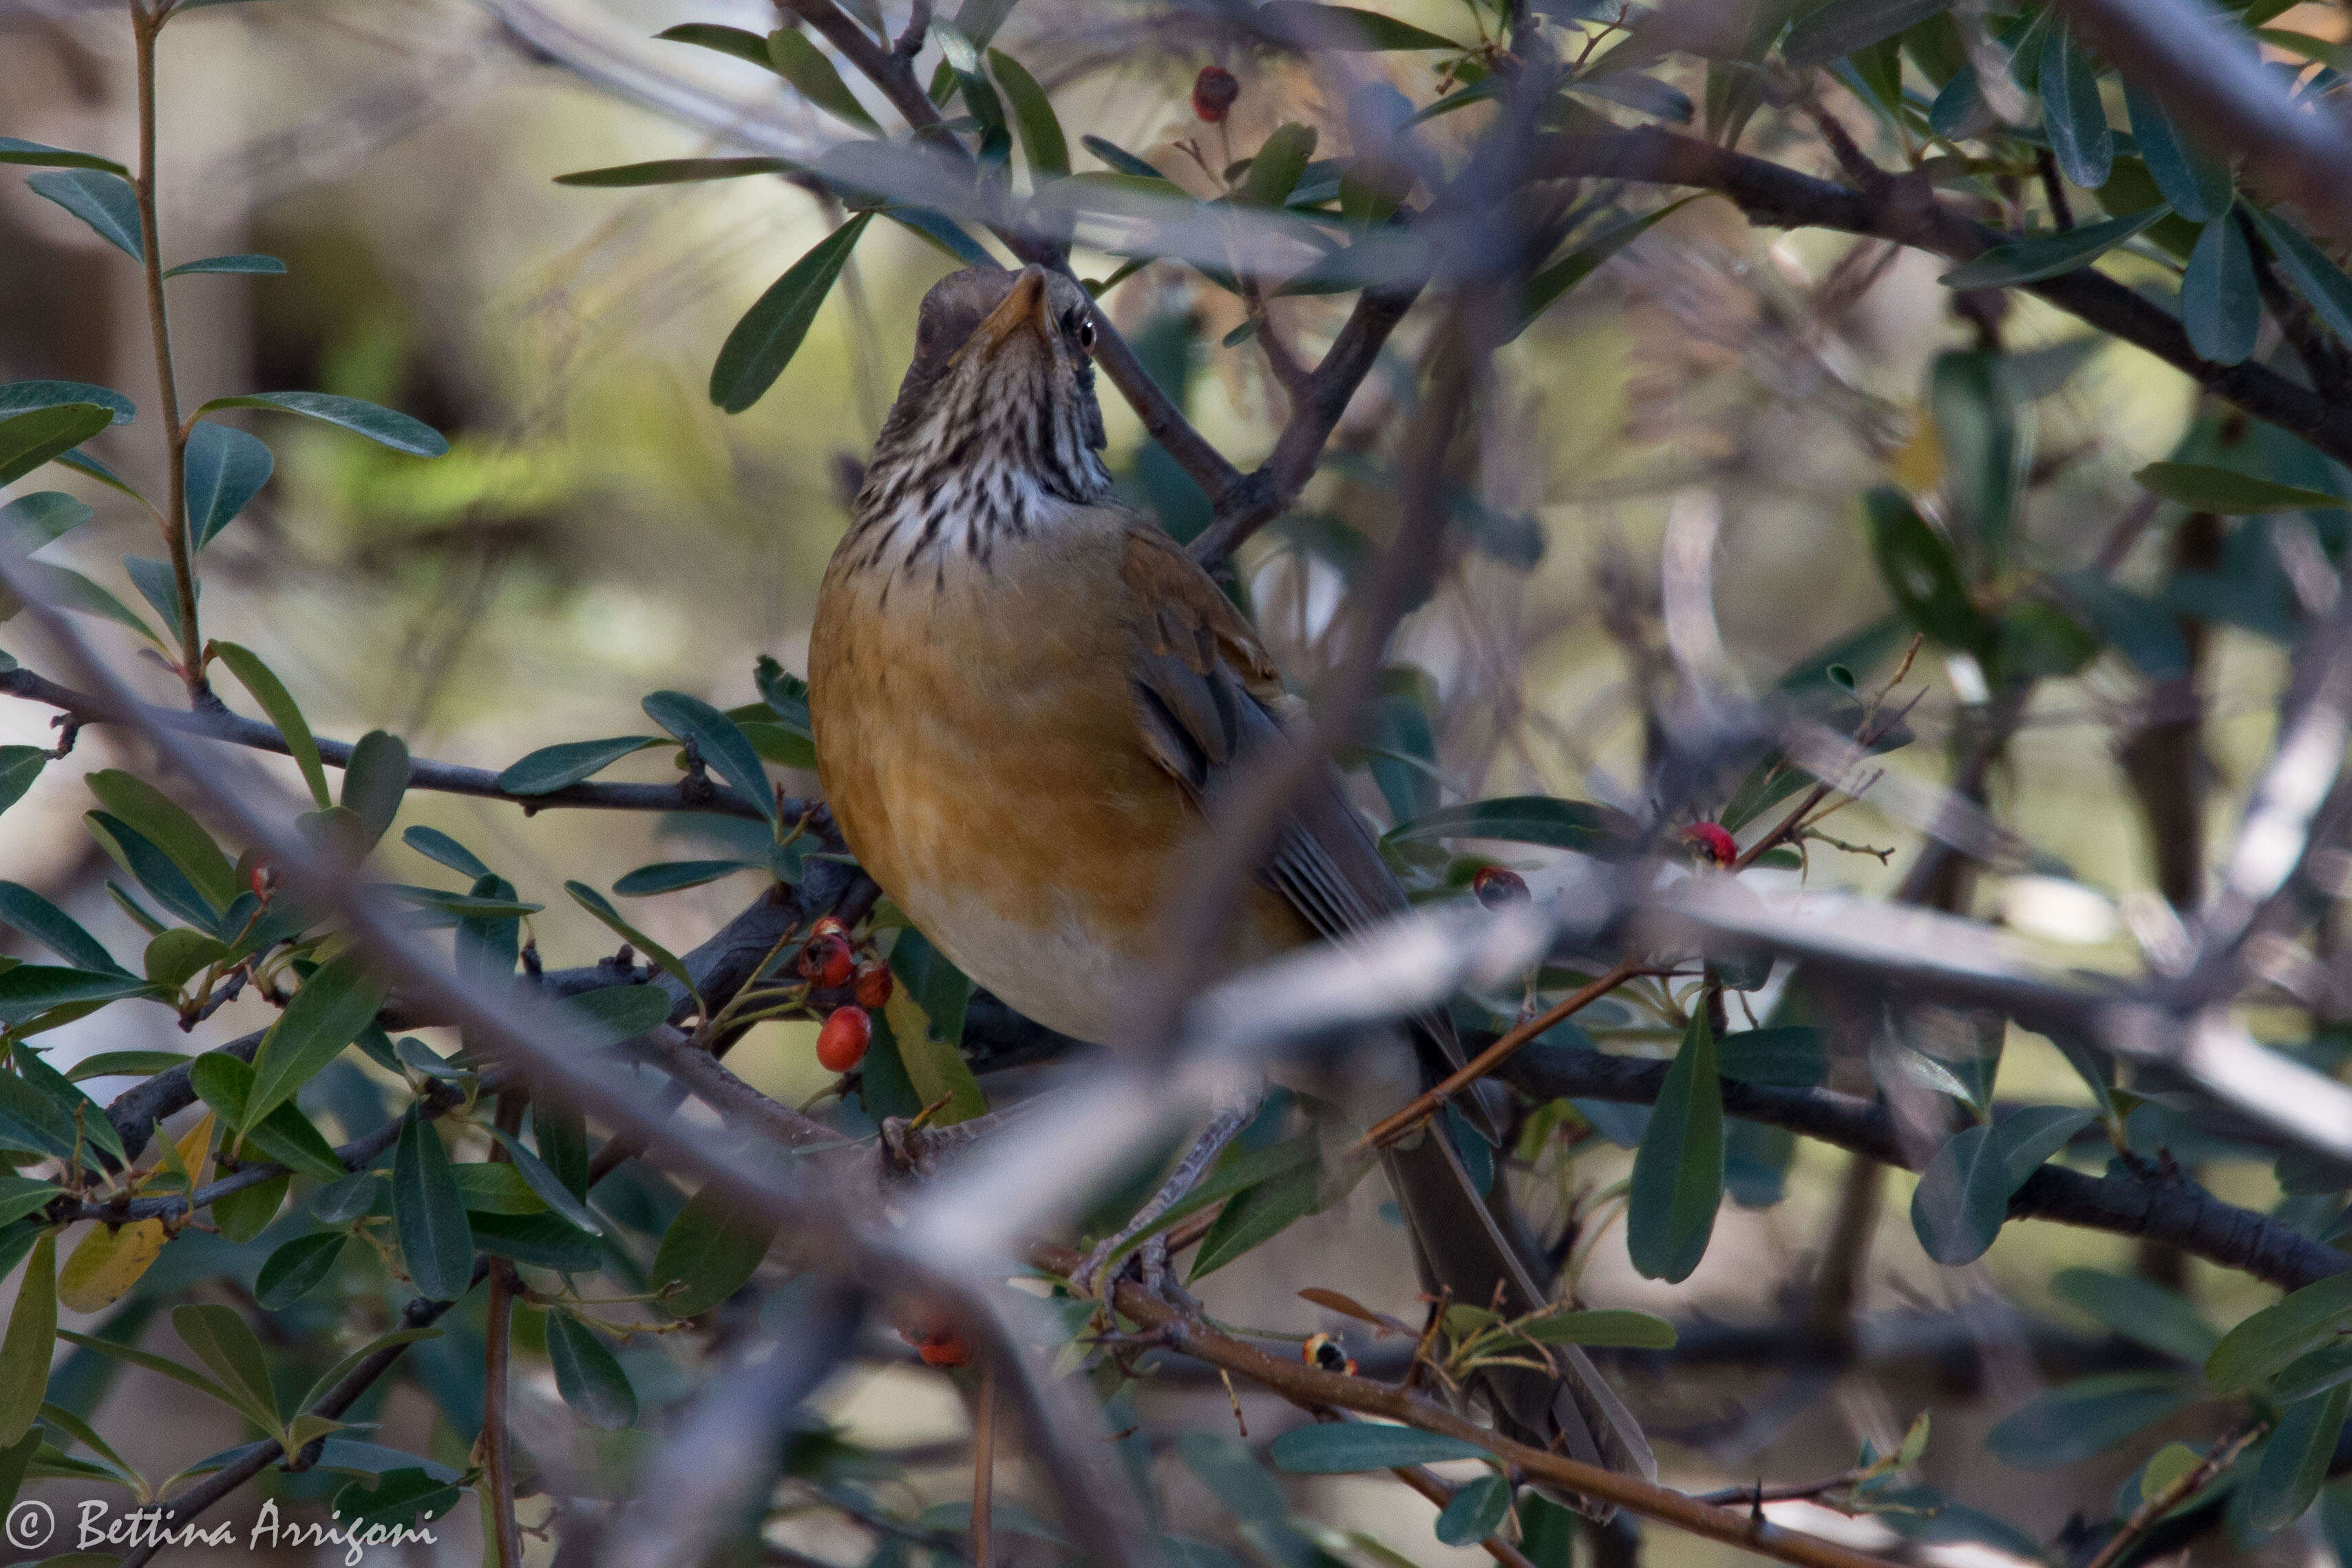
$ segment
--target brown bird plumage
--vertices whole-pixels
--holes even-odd
[[[810,700],[822,781],[843,834],[863,866],[940,949],[978,983],[1036,1021],[1084,1040],[1114,1041],[1157,956],[1160,910],[1208,828],[1203,805],[1251,749],[1278,735],[1283,690],[1273,664],[1246,621],[1178,545],[1117,500],[1098,455],[1104,436],[1092,386],[1090,301],[1069,279],[1032,268],[1017,275],[976,269],[948,277],[924,300],[916,353],[824,584],[812,640]],[[1298,803],[1219,958],[1228,970],[1371,924],[1405,903],[1335,774]],[[1524,1312],[1545,1300],[1508,1200],[1475,1193],[1446,1138],[1433,1134],[1388,1159],[1425,1282],[1463,1300]],[[1488,1381],[1499,1422],[1590,1461],[1654,1473],[1638,1428],[1580,1353],[1565,1346],[1566,1398],[1551,1379],[1507,1373]],[[1460,1058],[1449,1025],[1436,1016],[1416,1022],[1429,1071]]]

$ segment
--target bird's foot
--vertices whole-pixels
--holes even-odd
[[[1171,1266],[1166,1236],[1157,1234],[1146,1238],[1113,1269],[1107,1269],[1109,1260],[1128,1240],[1118,1235],[1097,1245],[1068,1279],[1075,1294],[1101,1300],[1107,1306],[1119,1279],[1131,1278],[1141,1289],[1177,1310],[1188,1322],[1200,1323],[1203,1310],[1202,1304],[1180,1286]]]

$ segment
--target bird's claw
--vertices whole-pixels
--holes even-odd
[[[1115,1270],[1105,1273],[1109,1259],[1124,1243],[1124,1238],[1115,1237],[1098,1244],[1069,1279],[1070,1288],[1077,1294],[1108,1302],[1118,1279],[1129,1275],[1152,1297],[1166,1302],[1189,1321],[1200,1322],[1203,1310],[1201,1303],[1177,1284],[1165,1236],[1155,1235],[1145,1239]]]

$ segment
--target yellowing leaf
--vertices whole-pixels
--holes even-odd
[[[1919,495],[1934,492],[1941,486],[1946,460],[1935,423],[1915,411],[1910,422],[1910,430],[1904,443],[1890,454],[1886,462],[1890,477],[1909,494]]]
[[[93,1227],[82,1239],[59,1273],[57,1289],[59,1302],[75,1312],[90,1313],[100,1310],[124,1295],[153,1263],[169,1239],[162,1220],[150,1217],[110,1230],[103,1225]]]
[[[923,1008],[914,999],[908,985],[895,986],[884,1010],[911,1085],[926,1107],[946,1098],[948,1103],[931,1116],[932,1124],[942,1125],[972,1119],[986,1112],[986,1103],[977,1081],[955,1045],[938,1038]]]

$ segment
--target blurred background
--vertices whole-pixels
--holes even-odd
[[[779,138],[831,134],[761,70],[651,37],[678,21],[773,26],[755,0],[280,0],[194,14],[173,26],[161,66],[163,216],[171,259],[236,250],[279,256],[286,278],[194,277],[173,283],[183,403],[251,387],[314,387],[404,408],[450,436],[451,455],[425,463],[288,417],[270,427],[278,477],[208,554],[206,627],[261,652],[324,735],[391,729],[417,754],[498,769],[543,743],[642,730],[638,698],[660,687],[743,703],[761,651],[802,671],[817,582],[911,344],[915,300],[954,263],[903,230],[877,225],[787,373],[751,412],[724,416],[704,392],[714,349],[754,296],[836,221],[819,198],[776,177],[623,191],[555,186],[562,172],[732,149],[709,128],[738,117]],[[1687,205],[1617,257],[1504,353],[1465,552],[1400,640],[1385,724],[1428,727],[1433,770],[1360,781],[1447,802],[1529,790],[1632,805],[1661,650],[1659,551],[1677,513],[1717,527],[1715,601],[1734,678],[1754,690],[1889,610],[1855,499],[1874,483],[1932,490],[1943,463],[1927,395],[1935,356],[1997,336],[2031,378],[2031,493],[2019,524],[2032,560],[2077,565],[2120,540],[2119,581],[2146,585],[2174,565],[2127,476],[2217,422],[2184,377],[2018,293],[1991,324],[1958,314],[1935,258],[1842,236],[1751,229],[1726,201]],[[2014,1470],[1984,1451],[1983,1431],[2053,1380],[2130,1359],[2046,1289],[2060,1266],[2136,1267],[2131,1243],[2046,1225],[2011,1226],[1980,1264],[1946,1270],[1924,1258],[1907,1223],[1907,1174],[1857,1210],[1843,1155],[1803,1143],[1727,1212],[1699,1272],[1673,1288],[1635,1278],[1617,1232],[1596,1232],[1581,1294],[1674,1317],[1695,1352],[1667,1374],[1628,1355],[1612,1363],[1682,1487],[1833,1473],[1934,1410],[1933,1482],[2047,1539],[2078,1510],[2102,1517],[2137,1450],[2061,1470]],[[2116,652],[2042,684],[1988,785],[1994,810],[2044,858],[2041,875],[1977,879],[1965,900],[2062,964],[2133,971],[2164,931],[2161,844],[2128,767],[2148,718],[2148,675]],[[1054,94],[1065,121],[1139,153],[1188,187],[1286,119],[1346,132],[1305,70],[1202,41],[1181,12],[1124,0],[1022,0],[1001,36]],[[137,278],[80,225],[0,174],[0,380],[56,376],[154,392]],[[1247,548],[1244,584],[1293,684],[1312,683],[1332,605],[1392,523],[1379,475],[1418,319],[1363,389],[1304,506]],[[685,826],[627,814],[541,813],[417,792],[404,820],[444,826],[551,907],[531,926],[550,966],[592,962],[613,943],[559,889],[704,852]],[[1269,446],[1282,409],[1234,297],[1158,265],[1108,296],[1121,328],[1211,440],[1245,467]],[[0,7],[0,133],[130,156],[130,43],[114,9],[21,0]],[[1293,1292],[1312,1283],[1413,1319],[1412,1270],[1377,1183],[1203,1287],[1219,1319],[1298,1332],[1331,1325]],[[2225,833],[2269,742],[2284,664],[2276,627],[2242,595],[2202,630],[2204,824]],[[0,875],[43,889],[110,942],[137,934],[102,890],[111,867],[80,826],[86,771],[122,763],[128,741],[94,730],[0,824]],[[923,1502],[960,1496],[966,1405],[948,1380],[880,1342],[824,1399],[855,1438],[905,1456]],[[1431,1542],[1432,1507],[1383,1479],[1287,1483],[1341,1561],[1485,1562]],[[1793,1369],[1746,1327],[1773,1321],[1854,1231],[1876,1238],[1856,1279],[1862,1361],[1843,1372]],[[194,1397],[135,1373],[117,1383],[98,1425],[164,1471],[236,1436]],[[1832,822],[1853,853],[1813,843],[1808,867],[1755,877],[1886,892],[1920,839],[1865,800]],[[1886,763],[1940,782],[1969,675],[1927,650],[1911,670],[1913,743]],[[1189,533],[1206,506],[1106,387],[1114,464],[1136,499]],[[68,479],[100,513],[55,553],[123,592],[117,557],[152,546],[152,523],[119,495]],[[628,905],[630,919],[683,950],[757,891],[750,874]],[[730,1061],[787,1103],[822,1086],[809,1026],[767,1024]],[[1181,1380],[1131,1391],[1147,1433],[1236,1433],[1222,1387]],[[1232,1504],[1170,1440],[1153,1455],[1184,1534],[1235,1539]],[[1780,1518],[1859,1544],[1959,1564],[1999,1554],[1983,1542],[1906,1545],[1887,1525],[1794,1502]],[[464,1420],[432,1402],[429,1369],[385,1405],[387,1438],[462,1460]],[[1537,1213],[1607,1215],[1631,1155],[1607,1148],[1549,1174]],[[2012,1030],[2000,1093],[2065,1104],[2088,1097],[2048,1042]],[[188,1042],[120,1008],[66,1033],[67,1053]],[[2282,1202],[2268,1164],[2216,1149],[2204,1173],[2221,1195],[2262,1211]],[[684,1385],[686,1346],[646,1336],[627,1355],[649,1406]],[[2267,1298],[2257,1284],[2196,1265],[2180,1276],[2222,1323]],[[1196,68],[1234,68],[1243,94],[1222,128],[1197,120],[1185,96]],[[845,1562],[866,1538],[817,1517],[771,1532],[792,1549]],[[101,436],[93,449],[136,482],[157,478],[145,424]],[[1346,301],[1280,300],[1276,324],[1309,344],[1336,329]],[[404,1562],[474,1562],[478,1523],[463,1510]],[[527,1391],[523,1440],[572,1445],[551,1386]],[[46,709],[0,704],[0,741],[50,744]],[[1643,1549],[1661,1565],[1733,1554],[1659,1529]],[[1399,0],[1392,14],[1442,30],[1466,26],[1446,0]],[[2313,3],[2273,24],[2341,39],[2345,13]],[[1433,83],[1402,54],[1366,57],[1419,102]],[[1296,1415],[1244,1398],[1247,1442],[1260,1445]],[[387,840],[385,875],[431,881],[425,861]],[[224,1039],[267,1016],[247,1000],[205,1027]],[[2117,254],[2116,275],[2170,289],[2156,262]],[[663,748],[604,776],[673,777]],[[1507,853],[1538,887],[1559,885],[1547,854]],[[181,1289],[235,1290],[194,1260]],[[2289,1534],[2263,1555],[2299,1562],[2316,1547]],[[1671,1040],[1608,1037],[1609,1048],[1662,1054]]]

